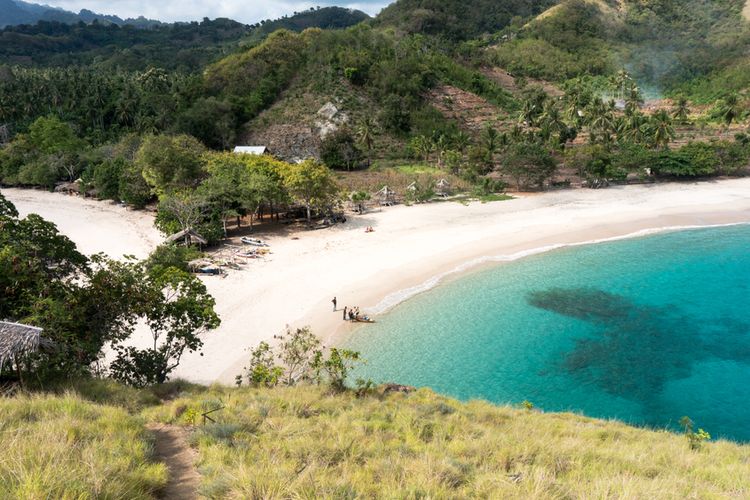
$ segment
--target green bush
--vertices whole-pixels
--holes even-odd
[[[98,193],[99,198],[108,199],[119,201],[120,197],[120,187],[122,174],[126,168],[126,161],[120,158],[110,160],[106,160],[96,165],[93,171],[93,183]]]
[[[124,202],[137,208],[143,208],[153,197],[150,187],[143,177],[142,172],[139,166],[134,164],[125,166],[121,174],[120,179],[118,196]]]

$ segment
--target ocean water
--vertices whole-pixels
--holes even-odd
[[[462,400],[476,399],[515,404],[527,400],[545,411],[575,411],[592,417],[615,418],[637,425],[676,429],[678,420],[685,414],[714,436],[750,442],[750,224],[662,233],[650,236],[561,249],[477,270],[410,299],[378,318],[378,323],[354,330],[341,344],[361,352],[368,363],[357,371],[356,376],[431,388]]]

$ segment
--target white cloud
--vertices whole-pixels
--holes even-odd
[[[82,9],[86,9],[103,14],[113,14],[125,18],[142,16],[169,22],[200,20],[205,17],[212,18],[225,17],[250,24],[266,19],[273,19],[318,6],[336,5],[361,10],[375,16],[390,1],[386,0],[361,0],[349,3],[344,2],[321,1],[317,2],[286,0],[275,1],[271,0],[140,0],[36,0],[42,3],[76,12]]]

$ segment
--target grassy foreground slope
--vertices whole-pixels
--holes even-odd
[[[691,451],[685,437],[664,431],[642,430],[622,424],[567,414],[547,414],[478,402],[461,403],[423,389],[411,394],[371,395],[358,398],[352,393],[334,395],[317,386],[267,389],[213,388],[183,396],[168,403],[145,410],[146,419],[185,424],[207,409],[226,407],[212,415],[217,423],[197,424],[191,438],[199,453],[199,470],[203,476],[202,494],[212,498],[565,498],[689,498],[749,497],[750,493],[750,447],[721,441],[705,444],[700,450]]]
[[[150,437],[144,429],[141,420],[127,413],[124,409],[87,402],[77,395],[70,394],[61,396],[37,396],[0,399],[0,499],[23,499],[126,498],[130,499],[151,498],[167,483],[167,469],[164,464],[149,462],[151,447]]]
[[[180,381],[142,390],[93,381],[58,396],[36,395],[0,399],[0,498],[156,498],[164,492],[168,474],[166,465],[153,462],[153,438],[144,427],[149,421],[184,426],[197,453],[197,470],[202,476],[200,495],[211,498],[750,498],[750,446],[723,441],[710,442],[693,451],[684,436],[664,431],[645,430],[610,421],[499,406],[477,401],[462,403],[423,389],[408,394],[373,391],[358,398],[354,391],[333,394],[324,385],[266,389],[191,386]],[[216,421],[203,424],[202,412],[224,407],[209,415]]]

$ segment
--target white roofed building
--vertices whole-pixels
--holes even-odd
[[[263,155],[268,153],[267,146],[235,146],[233,153],[238,154]]]

